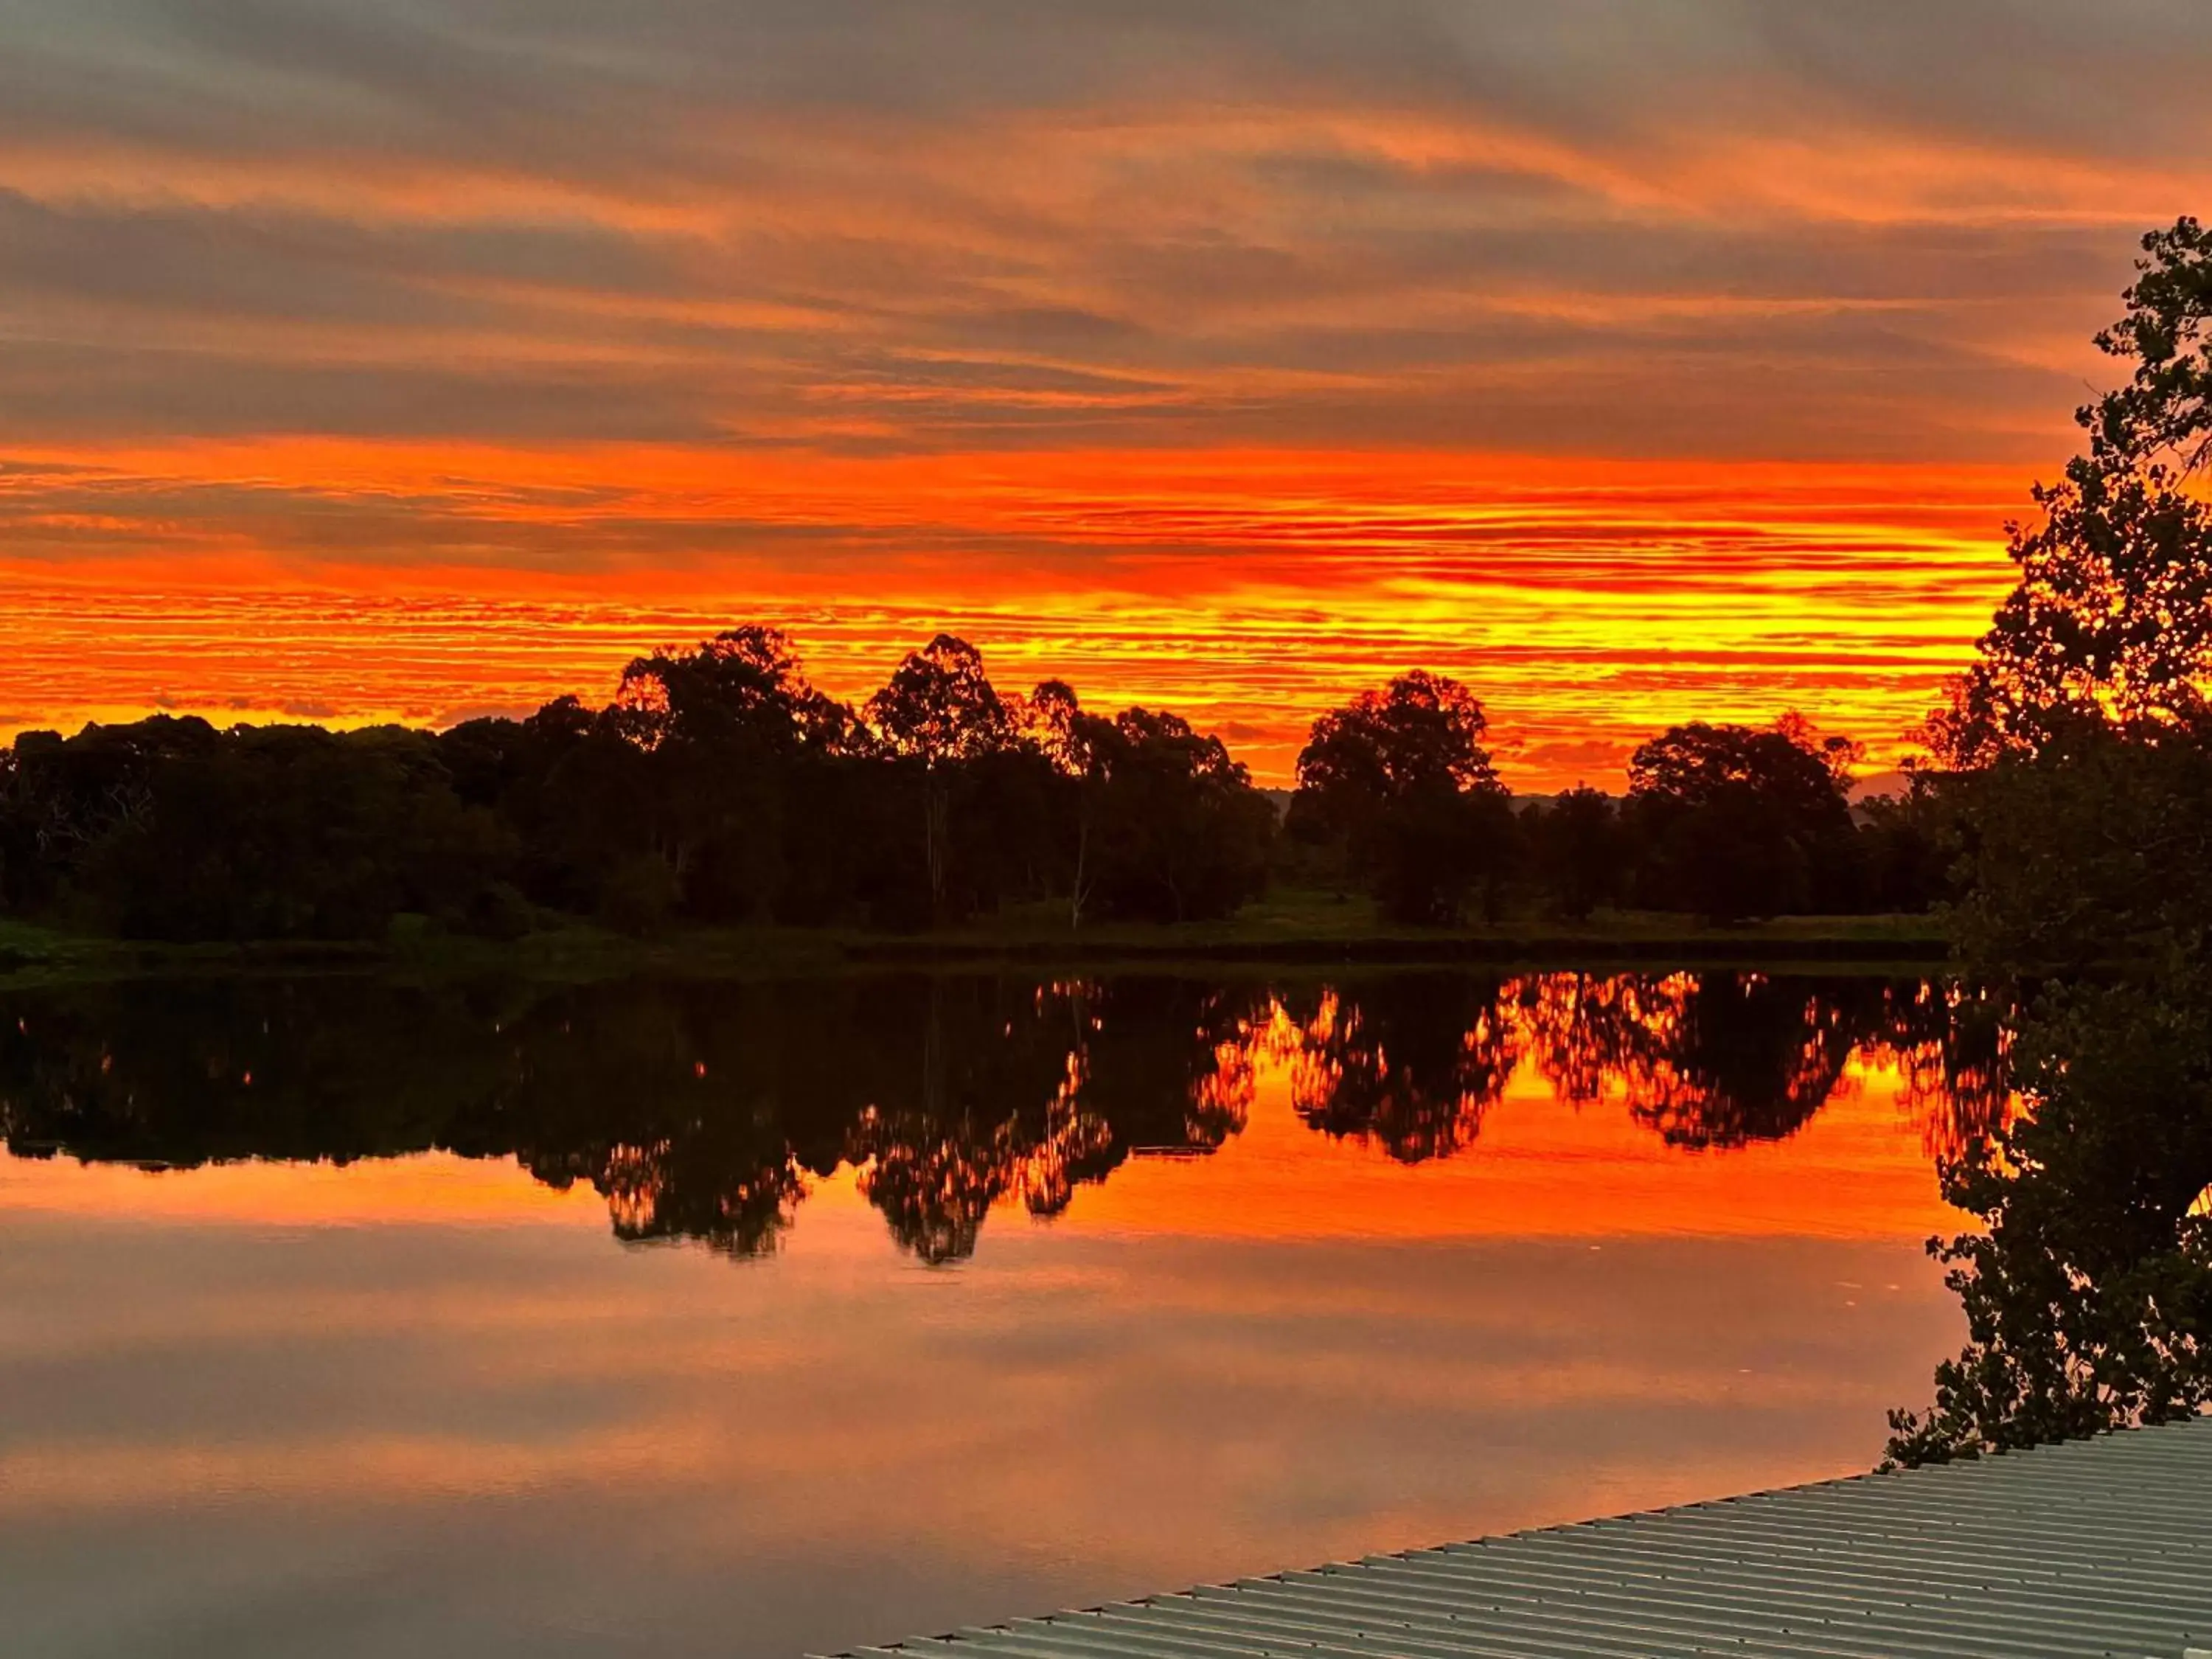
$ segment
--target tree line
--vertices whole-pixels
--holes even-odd
[[[443,731],[213,725],[188,716],[21,735],[0,756],[0,906],[15,915],[152,939],[377,939],[405,924],[506,938],[571,917],[642,933],[672,922],[917,929],[1028,905],[1079,927],[1097,921],[1188,921],[1225,918],[1276,884],[1373,894],[1384,917],[1405,925],[1535,915],[1579,921],[1606,907],[1687,912],[1723,923],[1785,913],[1922,910],[1947,892],[1942,824],[1930,793],[1852,807],[1849,769],[1858,749],[1790,716],[1766,730],[1698,722],[1674,726],[1636,751],[1623,799],[1581,787],[1550,799],[1515,799],[1496,775],[1481,704],[1455,681],[1417,670],[1322,716],[1297,763],[1297,787],[1282,811],[1220,741],[1167,711],[1092,712],[1064,682],[1002,694],[971,644],[944,635],[910,654],[859,708],[813,688],[780,631],[754,624],[631,662],[605,707],[561,697],[525,719],[477,719]]]

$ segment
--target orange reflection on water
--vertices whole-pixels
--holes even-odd
[[[1840,1010],[1812,999],[1799,1017],[1804,1099],[1770,1131],[1714,1140],[1701,1111],[1726,1130],[1735,1121],[1720,1083],[1681,1071],[1701,991],[1694,976],[1554,976],[1499,982],[1426,975],[1406,984],[1481,987],[1472,1027],[1376,1024],[1373,1002],[1324,992],[1304,1020],[1277,1000],[1191,1085],[1189,1145],[1162,1156],[1116,1145],[1114,1127],[1083,1104],[1089,1056],[1071,1053],[1066,1081],[1035,1129],[861,1115],[848,1138],[851,1160],[824,1179],[785,1166],[785,1228],[835,1207],[872,1204],[942,1237],[924,1259],[955,1261],[974,1250],[983,1215],[1010,1227],[1024,1212],[1060,1229],[1223,1238],[1591,1238],[1657,1235],[1918,1240],[1960,1219],[1941,1199],[1931,1154],[1952,1151],[1973,1111],[1942,1092],[1938,1059],[1923,1048],[1858,1045]],[[507,1158],[468,1158],[441,1152],[348,1162],[219,1162],[177,1171],[58,1158],[0,1160],[0,1208],[270,1227],[520,1224],[599,1228],[642,1238],[665,1192],[667,1146],[612,1146],[593,1179],[554,1187]],[[1577,1019],[1595,995],[1655,1046],[1645,1057],[1596,1055]],[[1473,1069],[1438,1087],[1395,1040],[1438,1033]],[[1348,1062],[1408,1097],[1345,1115]],[[1389,1137],[1394,1109],[1421,1120],[1411,1142]],[[1067,985],[1038,996],[1082,998],[1083,988]],[[1686,1137],[1674,1115],[1686,1109],[1698,1129]]]
[[[0,1210],[101,1215],[125,1220],[193,1221],[283,1227],[434,1224],[562,1224],[605,1230],[606,1206],[587,1186],[557,1190],[532,1179],[512,1159],[474,1159],[441,1152],[343,1164],[258,1161],[205,1164],[188,1170],[150,1170],[118,1164],[0,1158]]]
[[[1257,1106],[1245,1131],[1205,1160],[1139,1159],[1083,1199],[1062,1224],[1244,1237],[1589,1238],[1660,1234],[1717,1237],[1767,1236],[1915,1241],[1959,1224],[1960,1215],[1943,1202],[1893,1066],[1853,1063],[1845,1086],[1806,1127],[1787,1140],[1707,1152],[1673,1149],[1632,1121],[1618,1097],[1579,1109],[1560,1103],[1547,1082],[1524,1067],[1483,1119],[1480,1142],[1465,1155],[1406,1167],[1355,1141],[1332,1142],[1315,1134],[1289,1109],[1291,1073],[1279,1063],[1261,1067]]]
[[[1929,1088],[1965,1055],[1931,988],[1728,975],[1419,975],[1291,984],[902,979],[790,986],[600,987],[525,1008],[380,1000],[367,985],[315,984],[234,1007],[154,986],[81,1006],[27,998],[0,1099],[13,1135],[55,1156],[0,1158],[0,1590],[15,1618],[99,1632],[107,1651],[155,1650],[174,1629],[281,1632],[305,1583],[319,1620],[373,1623],[380,1650],[462,1655],[490,1627],[549,1652],[585,1629],[761,1659],[1357,1554],[1854,1471],[1879,1456],[1885,1408],[1919,1400],[1959,1317],[1919,1240],[1963,1224],[1941,1203],[1927,1133],[1961,1121]],[[321,1593],[334,1564],[374,1576],[367,1611]],[[404,1031],[436,1034],[425,1071],[380,1066]],[[197,1166],[149,1171],[118,1160],[152,1150]],[[362,1147],[475,1146],[380,1158]],[[848,1048],[866,1063],[821,1093]],[[151,1547],[161,1572],[118,1572]]]

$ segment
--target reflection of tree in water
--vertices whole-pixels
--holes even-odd
[[[1233,987],[1178,978],[1117,979],[1083,991],[1068,1003],[1079,1034],[1079,1096],[1088,1107],[1115,1125],[1127,1151],[1214,1151],[1244,1127],[1253,1100],[1258,1048],[1273,995],[1255,984]]]
[[[1644,988],[1654,982],[1643,976],[1562,973],[1532,976],[1518,983],[1516,1003],[1531,1036],[1534,1065],[1558,1099],[1578,1108],[1597,1103],[1608,1091],[1622,1087],[1630,1047],[1629,1033],[1641,1030]]]
[[[849,1163],[902,1247],[933,1263],[964,1258],[997,1204],[1053,1217],[1133,1154],[1216,1149],[1244,1126],[1262,1058],[1287,1064],[1294,1109],[1316,1131],[1359,1139],[1409,1163],[1464,1151],[1523,1057],[1571,1103],[1614,1098],[1676,1145],[1723,1147],[1792,1133],[1834,1091],[1852,1049],[1897,1056],[1913,1100],[1957,1102],[1934,1144],[1962,1148],[2001,1120],[2007,1075],[1996,1005],[1929,988],[1736,975],[1534,975],[1512,981],[1448,971],[1352,976],[1333,989],[1285,990],[1157,975],[1066,984],[990,975],[836,977],[793,982],[642,981],[562,988],[409,987],[343,977],[128,984],[13,995],[0,1015],[0,1123],[13,1150],[177,1166],[246,1157],[343,1160],[442,1148],[471,1157],[511,1157],[550,1185],[591,1184],[623,1240],[696,1239],[738,1257],[774,1251],[815,1181]]]
[[[1863,978],[1811,979],[1735,973],[1678,974],[1547,974],[1522,981],[1517,999],[1537,1067],[1559,1099],[1579,1107],[1619,1094],[1633,1116],[1673,1144],[1692,1148],[1728,1147],[1791,1136],[1850,1084],[1851,1060],[1896,1065],[1904,1102],[1919,1120],[1930,1152],[1960,1148],[1989,1135],[2002,1123],[2010,1090],[2006,1059],[2008,1003],[1944,981],[1891,982]]]
[[[334,977],[277,981],[136,981],[13,994],[0,1011],[0,1124],[12,1152],[179,1168],[247,1158],[350,1160],[420,1151],[467,1101],[495,1091],[500,1067],[498,1050],[478,1037],[501,1020],[503,1004],[495,995],[437,996],[396,988],[364,999],[357,984]]]
[[[985,1215],[1002,1196],[1018,1188],[1034,1214],[1059,1214],[1089,1169],[1111,1154],[1109,1127],[1073,1103],[1070,1030],[1051,999],[1000,981],[928,981],[920,1005],[894,1011],[870,1040],[890,1043],[903,1054],[908,1069],[860,1110],[847,1136],[846,1155],[860,1168],[860,1189],[885,1216],[896,1239],[926,1261],[945,1262],[971,1255]]]
[[[1668,979],[1644,1029],[1652,1039],[1633,1049],[1630,1058],[1632,1114],[1672,1145],[1698,1148],[1740,1146],[1751,1141],[1783,1139],[1803,1127],[1838,1091],[1864,1026],[1851,1000],[1824,997],[1798,982],[1753,975],[1710,975]]]
[[[2166,985],[2154,994],[2122,984],[2052,992],[2019,1043],[2023,1112],[1996,1144],[1973,1143],[1945,1168],[1946,1196],[1980,1217],[1984,1228],[1935,1245],[1967,1316],[1969,1344],[1936,1369],[1935,1404],[1926,1413],[1893,1413],[1890,1458],[1905,1464],[1945,1461],[2191,1415],[2212,1397],[2212,988]]]
[[[173,1166],[241,1158],[344,1160],[441,1149],[473,1157],[514,1157],[537,1178],[562,1188],[585,1181],[606,1199],[614,1231],[623,1240],[696,1239],[738,1257],[774,1250],[809,1187],[850,1158],[902,1246],[934,1262],[966,1255],[992,1203],[1013,1194],[1037,1216],[1060,1213],[1081,1182],[1102,1179],[1135,1148],[1214,1146],[1243,1125],[1252,1084],[1248,1032],[1261,997],[1166,979],[1121,981],[1105,989],[980,978],[830,979],[795,983],[636,982],[566,990],[439,990],[337,978],[110,986],[11,997],[0,1025],[0,1127],[11,1151]]]
[[[2013,1097],[2009,1057],[2014,1007],[2009,999],[1950,981],[1923,981],[1917,985],[1890,987],[1885,990],[1883,1019],[1877,1036],[1870,1041],[1871,1057],[1888,1060],[1898,1067],[1902,1100],[1920,1124],[1923,1148],[1940,1163],[1958,1159],[2001,1131]]]
[[[865,1010],[855,987],[672,982],[599,988],[542,996],[498,1032],[507,1050],[501,1088],[458,1121],[455,1150],[496,1156],[511,1151],[536,1177],[560,1188],[584,1180],[606,1200],[616,1235],[629,1242],[693,1238],[740,1258],[775,1250],[805,1194],[807,1177],[836,1169],[842,1127],[873,1085],[870,1051],[849,1042],[849,1030]]]
[[[1538,1067],[1563,1100],[1585,1105],[1617,1089],[1635,1120],[1658,1132],[1669,1145],[1703,1149],[1784,1139],[1797,1131],[1837,1093],[1855,1050],[1874,1032],[1879,985],[1828,985],[1753,974],[1678,974],[1670,975],[1549,975],[1523,984],[1521,1000],[1535,1040]]]
[[[1954,1145],[1982,1133],[2000,1119],[2006,1094],[1998,1004],[1933,984],[1895,985],[1878,980],[1688,972],[1670,974],[1540,973],[1503,983],[1461,973],[1352,979],[1323,996],[1285,999],[1293,1029],[1294,1098],[1304,1120],[1326,1133],[1365,1136],[1406,1159],[1448,1155],[1473,1142],[1483,1115],[1524,1055],[1560,1101],[1580,1108],[1617,1097],[1636,1121],[1686,1149],[1726,1148],[1789,1138],[1848,1085],[1851,1060],[1893,1053],[1902,1066],[1909,1103],[1931,1115],[1957,1091],[1958,1109],[1929,1129]]]
[[[703,1180],[681,1168],[685,1149],[665,1139],[646,1147],[614,1146],[584,1176],[606,1200],[614,1233],[623,1241],[697,1240],[726,1255],[744,1258],[771,1252],[793,1222],[807,1188],[799,1170],[787,1160],[764,1163],[751,1173],[727,1165],[711,1166]]]
[[[847,1143],[866,1195],[886,1214],[896,1238],[925,1261],[942,1263],[971,1255],[986,1214],[1003,1198],[1016,1194],[1032,1217],[1050,1218],[1066,1211],[1079,1184],[1102,1181],[1137,1148],[1211,1149],[1242,1127],[1250,1098],[1251,1067],[1245,1036],[1251,1000],[1186,981],[1137,979],[1103,986],[1056,985],[1024,991],[998,984],[988,999],[975,1000],[976,981],[939,982],[933,991],[914,1088],[873,1102],[860,1114]]]
[[[1449,972],[1395,975],[1358,981],[1306,999],[1292,993],[1284,1004],[1292,1030],[1292,1104],[1306,1124],[1325,1133],[1377,1143],[1393,1158],[1406,1163],[1449,1156],[1475,1140],[1486,1110],[1498,1098],[1521,1057],[1522,1037],[1508,986],[1494,979]]]

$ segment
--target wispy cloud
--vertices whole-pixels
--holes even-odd
[[[2032,471],[2057,464],[2138,229],[2212,199],[2212,12],[2187,0],[1778,7],[1739,0],[1196,3],[649,0],[599,11],[489,0],[19,0],[0,10],[0,557],[15,584],[63,594],[121,582],[203,594],[310,582],[373,598],[409,583],[494,599],[550,582],[594,605],[623,593],[726,594],[732,605],[981,607],[1038,663],[1179,601],[1195,630],[1325,602],[1346,631],[1304,636],[1341,667],[1274,690],[1253,666],[1224,715],[1284,739],[1291,700],[1450,640],[1444,617],[1533,689],[1527,756],[1575,760],[1621,729],[1576,688],[1601,683],[1638,718],[1743,686],[1888,720],[1969,638],[2001,567],[1993,538]],[[335,696],[308,657],[283,686],[202,682],[222,698],[432,710],[509,702],[515,686],[400,680],[408,650],[383,635],[375,696]],[[1867,700],[1888,658],[1823,670],[1820,641],[1847,658],[1877,610],[1911,641],[1891,701]],[[0,665],[9,702],[66,702],[18,666]],[[183,685],[215,647],[203,638],[153,678]]]

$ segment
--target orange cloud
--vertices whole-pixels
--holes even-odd
[[[191,445],[23,464],[0,488],[13,545],[48,553],[0,564],[12,601],[0,618],[0,707],[49,724],[171,707],[236,719],[316,703],[349,722],[409,720],[607,689],[629,654],[758,616],[789,625],[825,687],[862,696],[906,648],[945,627],[976,638],[1009,685],[1066,675],[1097,702],[1170,704],[1226,729],[1262,777],[1285,778],[1308,720],[1353,690],[1418,663],[1463,676],[1489,701],[1509,774],[1528,787],[1615,776],[1619,756],[1661,724],[1692,715],[1763,720],[1793,706],[1865,737],[1886,763],[1979,629],[2008,569],[1984,529],[2002,514],[2011,481],[2003,469],[1645,463],[1407,453],[1085,453],[941,457],[738,456],[678,447],[549,452],[289,441]]]
[[[842,1],[743,20],[643,0],[622,23],[479,9],[165,20],[158,49],[121,51],[115,15],[68,12],[9,58],[0,146],[0,710],[46,725],[171,705],[254,716],[312,706],[380,720],[602,690],[632,651],[763,614],[795,623],[824,684],[855,694],[940,625],[973,633],[1008,679],[1066,673],[1098,700],[1167,702],[1238,732],[1263,775],[1283,778],[1306,720],[1356,686],[1417,661],[1467,676],[1491,702],[1517,781],[1565,782],[1667,720],[1807,710],[1893,755],[2002,587],[2000,524],[2060,456],[2136,230],[2204,195],[2206,28],[2066,13],[1984,39],[1895,0],[1854,24],[1693,3],[1665,31],[1382,3],[1358,27],[1219,0],[1146,27],[1085,0],[1039,20],[964,4],[930,27]]]

